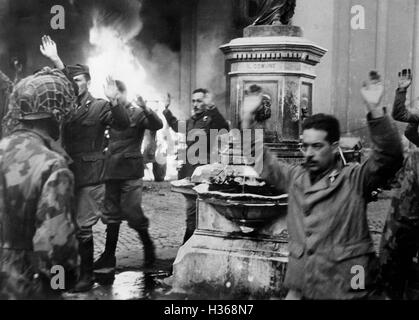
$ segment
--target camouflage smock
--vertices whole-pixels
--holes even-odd
[[[75,236],[76,227],[73,216],[72,203],[74,178],[67,166],[65,158],[52,149],[53,143],[51,139],[33,130],[20,129],[15,131],[9,136],[0,141],[0,299],[21,299],[44,298],[47,291],[51,291],[50,287],[46,289],[44,285],[49,282],[51,267],[55,265],[62,265],[66,271],[75,269],[77,261],[77,244]]]

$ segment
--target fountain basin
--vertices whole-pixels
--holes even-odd
[[[239,200],[228,198],[230,197],[219,198],[212,196],[204,195],[200,195],[200,198],[207,203],[213,206],[216,211],[235,224],[242,227],[255,229],[259,229],[273,220],[281,216],[286,214],[288,197],[286,196],[278,200],[259,200],[253,199],[252,201],[246,200]]]

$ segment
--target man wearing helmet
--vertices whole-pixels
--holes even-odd
[[[11,95],[8,116],[11,122],[16,121],[20,123],[7,137],[0,141],[0,299],[27,299],[54,298],[58,295],[52,290],[49,279],[52,266],[59,265],[67,271],[74,270],[77,262],[77,241],[75,236],[76,228],[72,209],[74,178],[67,165],[66,153],[56,147],[55,140],[59,138],[61,125],[70,112],[74,99],[74,93],[71,84],[61,71],[45,68],[39,72],[19,82]]]

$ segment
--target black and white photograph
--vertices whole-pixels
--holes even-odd
[[[287,304],[286,300],[378,300],[382,301],[419,300],[419,0],[0,0],[0,300],[49,300],[142,301],[154,319],[257,319],[265,307],[275,310]]]

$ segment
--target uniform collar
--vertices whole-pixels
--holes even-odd
[[[206,110],[201,113],[197,115],[193,115],[192,118],[195,122],[196,121],[206,116],[208,112],[208,110]]]
[[[306,192],[316,192],[325,189],[329,188],[336,180],[342,171],[343,167],[344,167],[340,161],[337,161],[334,167],[326,172],[322,177],[313,184],[311,184],[310,175],[308,171],[307,172],[306,178],[305,185]]]
[[[80,99],[78,104],[80,107],[87,106],[91,103],[94,99],[90,92],[86,92]]]
[[[132,109],[136,107],[135,105],[134,105],[130,102],[126,102],[124,106],[124,108],[128,110],[128,109]],[[138,108],[140,108],[139,106]]]

